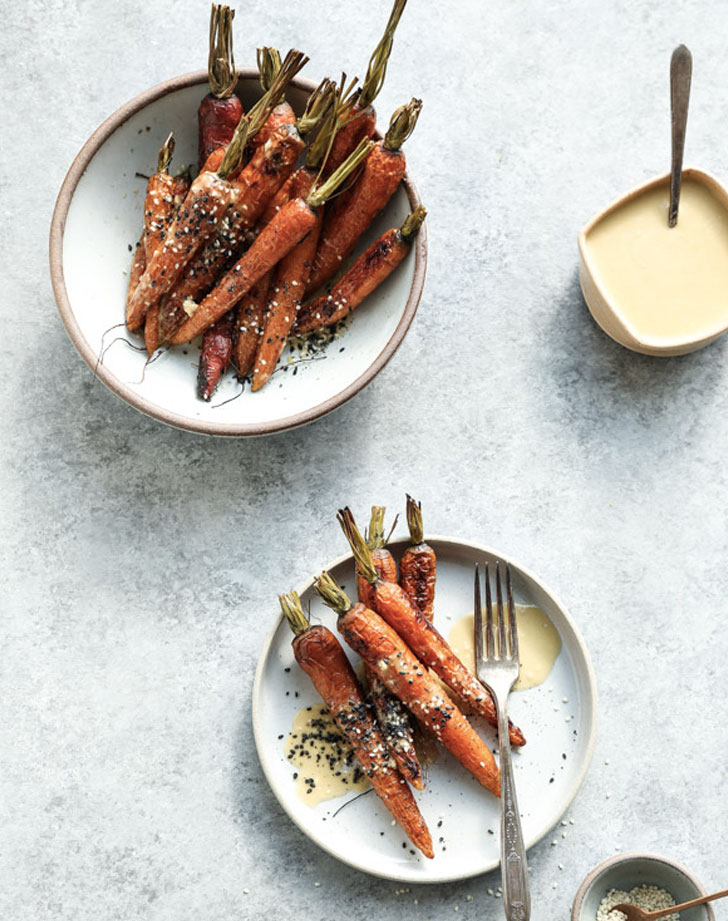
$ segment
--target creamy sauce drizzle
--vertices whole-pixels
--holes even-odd
[[[561,649],[561,642],[558,632],[543,611],[536,607],[516,604],[516,617],[519,646],[520,674],[513,690],[525,690],[536,686],[544,682],[550,673]],[[453,650],[470,671],[475,672],[474,628],[474,616],[470,614],[459,619],[451,629],[448,641]]]
[[[617,208],[597,223],[586,237],[586,244],[595,277],[611,301],[639,338],[649,341],[684,341],[717,332],[728,323],[728,210],[704,182],[685,177],[682,184],[678,222],[675,228],[668,228],[669,189],[667,184],[650,189]]]
[[[348,741],[341,733],[328,711],[322,704],[303,708],[295,715],[290,733],[285,742],[285,755],[295,769],[295,781],[297,794],[302,801],[312,807],[328,800],[343,796],[351,792],[364,792],[370,785],[360,766]]]

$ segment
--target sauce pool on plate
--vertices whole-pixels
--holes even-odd
[[[513,690],[525,690],[542,684],[550,673],[561,649],[561,640],[554,626],[542,610],[534,606],[516,604],[516,617],[519,645],[520,674]],[[474,627],[474,618],[471,613],[457,620],[451,629],[448,641],[453,650],[469,670],[475,672]]]
[[[721,331],[728,325],[728,206],[708,183],[689,174],[683,177],[677,226],[668,227],[669,186],[667,181],[649,186],[617,205],[594,223],[586,235],[585,246],[592,275],[615,311],[631,329],[636,339],[656,346],[701,339]]]

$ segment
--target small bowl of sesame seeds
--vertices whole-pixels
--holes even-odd
[[[639,852],[630,852],[614,856],[601,863],[588,874],[577,891],[572,908],[571,921],[624,921],[625,914],[611,910],[612,906],[621,903],[631,903],[648,911],[655,911],[688,901],[706,894],[706,890],[690,871],[669,857]],[[711,907],[708,903],[668,917],[664,921],[716,921]]]

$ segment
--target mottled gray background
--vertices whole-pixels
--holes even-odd
[[[383,114],[416,92],[426,105],[407,155],[429,213],[430,261],[421,311],[394,360],[368,389],[335,414],[307,428],[259,441],[212,440],[172,430],[140,415],[93,380],[60,326],[47,274],[47,232],[56,193],[71,160],[92,130],[119,105],[155,82],[204,65],[208,3],[6,1],[2,3],[3,119],[0,200],[3,256],[2,562],[2,880],[0,914],[11,921],[127,919],[396,919],[499,918],[501,906],[485,895],[498,876],[407,892],[349,869],[317,850],[288,820],[267,788],[252,743],[250,696],[254,666],[275,610],[275,593],[295,584],[343,549],[333,513],[338,505],[400,504],[406,489],[423,500],[429,529],[495,544],[539,573],[569,605],[590,646],[600,682],[602,725],[592,770],[569,815],[576,823],[555,849],[547,841],[531,852],[534,919],[566,918],[576,886],[591,866],[617,849],[646,847],[679,857],[713,888],[728,885],[725,837],[727,532],[728,352],[724,341],[690,357],[663,361],[630,354],[594,326],[581,299],[576,274],[576,231],[604,202],[668,166],[668,59],[674,44],[686,41],[696,58],[686,160],[728,179],[728,13],[721,2],[409,2],[378,108]],[[362,70],[387,14],[389,0],[264,3],[239,3],[236,31],[238,63],[250,63],[256,44],[298,45],[310,54],[307,76]]]

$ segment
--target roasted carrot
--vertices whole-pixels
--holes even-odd
[[[402,702],[388,690],[374,670],[365,664],[369,695],[386,743],[402,774],[418,789],[424,789],[422,770],[414,743],[413,732],[409,714]],[[371,550],[374,564],[382,580],[397,581],[397,566],[393,556],[387,548],[383,527],[385,508],[373,505],[367,539],[367,543]],[[373,607],[370,603],[372,591],[370,584],[357,574],[357,584],[358,600],[367,607]]]
[[[292,642],[295,657],[300,666],[309,676],[340,731],[349,741],[359,762],[377,794],[416,847],[428,858],[434,857],[431,836],[410,789],[389,755],[378,727],[366,704],[360,684],[338,640],[329,629],[321,625],[311,626],[303,610],[297,593],[279,596],[281,607],[295,636]]]
[[[202,332],[229,310],[233,308],[250,289],[313,229],[317,220],[316,211],[368,154],[372,146],[372,142],[363,142],[358,148],[326,182],[312,191],[305,199],[291,198],[264,229],[248,250],[235,264],[171,339],[172,344],[187,342]]]
[[[323,206],[316,210],[316,221],[311,230],[278,264],[270,289],[262,334],[259,339],[253,370],[252,390],[257,391],[269,380],[283,351],[297,315],[308,280],[317,246],[323,219]],[[319,178],[322,166],[338,127],[340,111],[348,104],[347,98],[346,76],[343,74],[341,84],[336,88],[330,83],[330,105],[328,113],[315,141],[308,149],[304,163],[292,177],[291,198],[306,198],[313,189]]]
[[[327,216],[326,224],[322,231],[309,281],[308,292],[315,291],[337,272],[353,250],[357,242],[376,216],[387,204],[396,190],[405,172],[406,162],[401,146],[414,129],[422,105],[420,100],[414,99],[409,103],[397,109],[392,117],[389,128],[383,140],[377,143],[355,183],[337,200]]]
[[[272,269],[256,283],[241,300],[237,308],[237,316],[234,340],[234,362],[239,380],[243,380],[252,369],[262,332],[265,313],[272,274]],[[269,202],[258,225],[258,232],[267,225],[284,204],[289,200],[292,181],[292,177],[289,178]]]
[[[197,393],[199,398],[209,402],[219,382],[232,359],[234,314],[230,312],[221,318],[206,331],[203,338],[198,369]]]
[[[422,225],[427,213],[424,207],[418,206],[407,218],[400,228],[395,228],[386,232],[365,251],[328,293],[308,301],[300,307],[294,333],[302,336],[338,322],[353,310],[389,276],[408,254],[413,240]]]
[[[208,76],[210,91],[203,99],[198,109],[198,132],[199,164],[201,168],[213,151],[227,147],[243,114],[243,105],[234,92],[238,80],[233,53],[232,24],[235,13],[230,7],[213,3],[211,11],[209,37]]]
[[[432,623],[434,615],[434,601],[436,578],[436,556],[434,550],[424,541],[421,505],[407,493],[406,500],[406,514],[411,544],[404,552],[400,561],[400,576],[399,583],[415,607]]]
[[[265,122],[250,144],[251,151],[263,146],[279,128],[287,124],[293,125],[296,121],[296,114],[282,93],[278,100],[273,100],[273,107]],[[257,50],[257,60],[260,77],[260,83],[264,93],[268,91],[282,64],[280,53],[276,48],[266,46]]]
[[[168,231],[189,190],[190,183],[186,175],[172,176],[169,172],[169,165],[174,149],[174,138],[171,132],[158,154],[157,171],[148,179],[144,209],[144,242],[146,263],[149,263],[162,246]],[[158,306],[147,312],[145,319],[144,337],[148,354],[151,356],[159,345],[158,326]]]
[[[146,260],[144,247],[143,230],[142,236],[133,248],[131,265],[129,275],[129,280],[127,293],[126,308],[128,312],[130,302],[143,275],[146,267]]]
[[[131,331],[139,327],[148,309],[160,302],[162,297],[170,291],[182,275],[186,266],[206,241],[212,237],[235,194],[235,186],[227,179],[241,160],[248,135],[257,131],[264,120],[271,97],[276,98],[282,85],[286,84],[305,63],[307,58],[299,52],[291,51],[288,55],[274,85],[249,115],[242,117],[217,173],[204,172],[195,179],[180,211],[169,230],[162,247],[149,264],[133,296],[127,316],[127,324]]]
[[[373,104],[383,85],[393,42],[394,34],[406,4],[406,0],[394,0],[394,4],[382,38],[372,53],[361,89],[353,103],[341,117],[341,127],[334,140],[331,152],[326,162],[325,171],[333,172],[358,145],[361,141],[372,137],[376,127],[376,114]]]
[[[316,580],[315,586],[325,603],[337,613],[339,630],[346,641],[379,676],[384,683],[486,789],[498,796],[500,792],[500,775],[491,751],[422,663],[392,627],[377,613],[360,603],[353,606],[346,595],[325,572]]]
[[[170,339],[186,320],[188,303],[206,296],[221,274],[240,253],[243,243],[247,241],[247,232],[261,216],[267,204],[292,174],[300,154],[305,146],[304,137],[319,124],[331,104],[332,88],[329,80],[323,80],[312,94],[300,119],[293,125],[285,124],[275,131],[265,146],[256,150],[251,160],[233,182],[235,190],[230,207],[220,224],[216,235],[197,255],[170,295],[160,317],[160,336],[162,340]],[[256,112],[257,102],[249,114]]]
[[[460,700],[497,728],[497,716],[494,703],[489,692],[461,662],[438,631],[412,603],[402,588],[396,583],[381,581],[371,558],[371,553],[357,527],[350,510],[346,508],[339,511],[337,518],[354,554],[357,570],[373,586],[376,611],[402,638],[426,667],[432,669]],[[525,739],[519,729],[510,725],[511,744],[518,746],[525,744]]]

